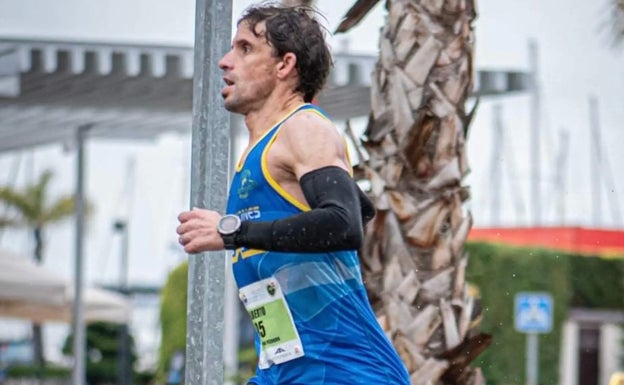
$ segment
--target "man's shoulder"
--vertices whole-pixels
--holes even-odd
[[[324,135],[338,133],[337,128],[331,120],[319,110],[311,108],[307,108],[298,111],[283,123],[283,130],[296,135],[305,133],[309,135],[313,132],[323,133]]]
[[[330,117],[321,109],[315,106],[311,105],[306,106],[301,108],[293,114],[293,117],[298,116],[298,117],[302,116],[315,117],[320,119],[324,121],[331,122]]]

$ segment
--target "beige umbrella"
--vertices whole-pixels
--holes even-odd
[[[130,323],[132,312],[132,307],[127,297],[113,291],[92,287],[84,289],[83,297],[86,322],[103,321],[118,323]],[[70,310],[66,321],[71,323],[71,311],[74,301],[73,295],[68,295],[67,308]]]
[[[8,252],[0,250],[0,303],[9,303],[22,302],[34,304],[51,304],[60,305],[65,301],[67,284],[66,280],[59,276],[46,270],[32,261],[32,259]]]
[[[97,321],[104,321],[118,323],[129,323],[131,315],[131,306],[128,300],[124,297],[114,292],[96,288],[86,288],[83,295],[85,320],[87,323]],[[31,320],[35,322],[44,322],[48,321],[68,323],[72,321],[72,315],[73,297],[70,292],[62,304],[41,304],[29,303],[25,301],[0,301],[0,315],[7,317],[23,318]]]
[[[59,322],[71,322],[73,307],[73,287],[64,279],[36,264],[32,260],[9,253],[0,250],[0,316],[28,319],[34,322],[54,321]],[[126,323],[130,321],[131,313],[131,306],[128,300],[123,296],[114,292],[96,288],[86,288],[83,294],[85,322],[102,321],[121,323]]]

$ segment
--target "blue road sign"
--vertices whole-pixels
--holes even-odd
[[[523,333],[546,333],[551,332],[553,320],[553,304],[552,297],[549,293],[527,292],[516,293],[515,300],[514,325],[516,330]]]

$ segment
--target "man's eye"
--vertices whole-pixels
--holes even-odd
[[[248,53],[251,51],[251,46],[247,44],[243,45],[242,48],[243,52]]]

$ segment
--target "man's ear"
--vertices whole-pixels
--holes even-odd
[[[277,74],[278,78],[283,79],[287,77],[296,70],[296,66],[297,58],[295,54],[291,52],[287,52],[283,57],[281,61],[277,64]]]

